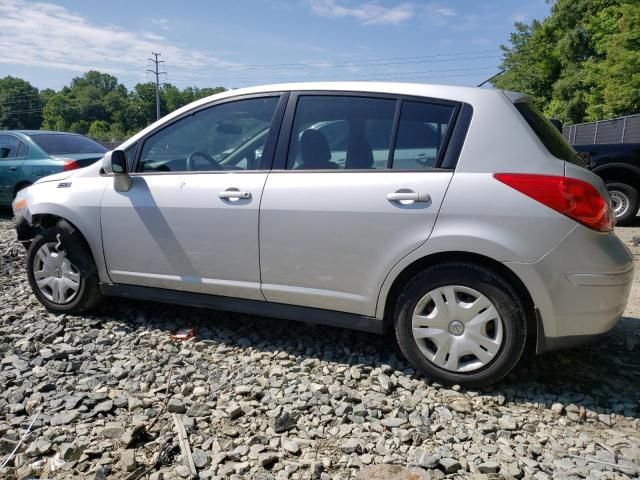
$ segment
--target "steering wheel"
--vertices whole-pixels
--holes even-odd
[[[194,158],[201,158],[205,160],[211,166],[210,170],[223,170],[223,167],[216,162],[211,156],[203,152],[199,151],[194,151],[187,156],[186,163],[186,170],[189,171],[197,170],[195,167],[195,163]]]

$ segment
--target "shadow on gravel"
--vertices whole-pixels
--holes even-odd
[[[12,212],[11,208],[1,207],[0,208],[0,220],[12,220],[13,216],[13,212]]]
[[[139,328],[155,328],[167,331],[167,337],[178,328],[193,327],[198,339],[213,344],[223,344],[228,347],[277,353],[282,352],[298,357],[299,361],[309,358],[339,363],[349,366],[359,364],[364,372],[386,364],[407,375],[417,375],[397,348],[391,335],[384,336],[284,320],[258,317],[209,310],[118,299],[90,318],[96,321],[111,319],[127,319],[123,323],[132,333]],[[484,389],[481,393],[496,396],[503,395],[506,400],[518,403],[534,402],[549,405],[556,402],[581,406],[601,414],[613,413],[634,418],[640,417],[640,394],[637,387],[640,382],[640,318],[624,318],[612,332],[593,345],[524,359],[514,373],[496,386]],[[429,380],[424,378],[425,388],[429,388]]]

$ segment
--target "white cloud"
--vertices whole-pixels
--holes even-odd
[[[334,18],[353,18],[366,25],[383,24],[400,24],[414,17],[414,6],[410,3],[404,3],[391,7],[384,6],[374,1],[360,2],[356,4],[351,3],[346,5],[342,0],[309,0],[308,2],[313,13],[319,16]]]
[[[153,24],[164,30],[169,30],[169,20],[165,18],[155,18],[151,20]]]
[[[456,11],[452,8],[443,5],[439,3],[428,3],[426,6],[427,13],[434,16],[441,17],[452,17],[457,15]]]
[[[144,73],[151,51],[160,52],[168,64],[181,67],[222,66],[236,66],[204,51],[179,47],[161,35],[147,31],[127,31],[115,26],[91,23],[83,17],[62,7],[49,3],[35,3],[22,0],[0,0],[0,63],[48,67],[81,72],[94,69],[110,73],[133,71]]]
[[[514,22],[525,22],[527,19],[528,15],[525,13],[517,13],[513,15],[512,18]]]

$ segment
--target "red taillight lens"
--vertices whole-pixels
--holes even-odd
[[[592,229],[599,231],[610,231],[614,228],[608,201],[590,184],[584,181],[568,177],[530,174],[499,173],[493,176],[501,182],[545,205]]]
[[[75,161],[71,160],[65,160],[63,164],[63,170],[66,171],[77,169],[81,168],[79,164]]]

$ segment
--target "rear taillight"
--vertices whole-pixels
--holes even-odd
[[[65,160],[63,164],[63,170],[66,171],[77,169],[81,168],[79,164],[75,161],[73,160]]]
[[[568,177],[531,174],[499,173],[493,175],[496,179],[550,208],[594,230],[605,232],[613,230],[613,223],[608,201],[590,184],[584,181]]]

